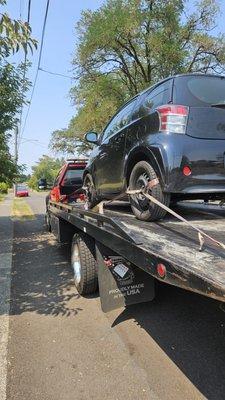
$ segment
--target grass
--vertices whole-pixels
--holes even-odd
[[[23,199],[22,199],[17,198],[13,200],[12,211],[11,216],[13,220],[21,220],[19,221],[34,220],[35,218],[35,216],[32,210],[26,201]]]
[[[5,194],[1,194],[0,192],[0,202],[3,201],[6,195]]]

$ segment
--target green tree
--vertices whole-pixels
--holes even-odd
[[[24,77],[24,69],[21,65],[16,67],[10,64],[6,63],[2,66],[0,66],[0,182],[6,182],[10,185],[20,171],[20,167],[16,165],[10,153],[8,143],[10,136],[10,131],[16,126],[18,119],[17,115],[22,105],[25,101],[25,92],[28,86],[28,81]],[[21,82],[23,79],[23,92],[21,89]]]
[[[26,101],[25,94],[29,86],[29,82],[26,80],[24,80],[24,66],[20,65],[16,67],[10,64],[6,63],[0,67],[0,115],[1,113],[0,122],[0,133],[5,135],[6,140],[8,137],[8,132],[16,126],[17,120],[17,113],[20,109],[23,103]],[[23,89],[22,91],[21,82],[23,79]]]
[[[31,177],[31,174],[26,174],[25,171],[22,171],[19,175],[17,181],[19,183],[24,183],[29,181]]]
[[[13,20],[5,13],[2,13],[0,19],[0,182],[6,182],[7,184],[11,184],[14,178],[20,173],[21,169],[16,166],[10,154],[8,143],[10,136],[10,131],[15,127],[18,122],[18,113],[25,102],[25,95],[29,85],[28,81],[24,77],[27,65],[23,64],[17,65],[8,63],[8,57],[19,50],[21,47],[27,53],[28,49],[32,50],[37,44],[35,40],[31,38],[31,29],[29,25],[21,21]],[[0,5],[5,5],[7,1],[3,0],[0,0]]]
[[[38,185],[38,180],[42,178],[46,179],[48,184],[52,184],[59,170],[66,160],[62,159],[56,159],[46,155],[43,155],[39,160],[35,166],[32,166],[32,173],[31,177],[28,182],[29,187],[34,188],[32,189],[37,189]]]
[[[31,37],[31,28],[29,24],[25,22],[18,20],[14,20],[9,17],[7,13],[1,13],[0,16],[0,58],[5,58],[18,51],[22,47],[26,53],[29,48],[32,53],[34,47],[37,48],[37,41]],[[0,0],[0,5],[6,5],[7,0]]]
[[[189,15],[185,7],[187,2],[180,0],[109,0],[96,12],[85,11],[78,25],[79,43],[76,56],[73,62],[79,76],[90,76],[93,72],[106,75],[111,75],[121,79],[127,88],[130,96],[134,95],[151,84],[170,75],[185,72],[219,72],[224,71],[225,54],[224,56],[225,43],[223,36],[214,37],[211,33],[219,10],[216,0],[202,0],[197,4],[194,12]]]
[[[100,132],[105,123],[106,117],[109,118],[125,99],[124,92],[119,81],[113,80],[109,77],[104,75],[98,76],[96,74],[95,78],[81,80],[79,87],[74,88],[71,90],[71,94],[79,110],[76,116],[72,118],[67,129],[54,131],[52,135],[51,146],[55,150],[69,154],[81,153],[86,154],[90,148],[89,144],[83,140],[84,133],[91,129]],[[83,99],[87,99],[84,102]]]
[[[213,31],[219,11],[217,0],[202,0],[197,3],[193,12],[188,13],[188,2],[181,0],[108,0],[96,11],[84,11],[77,27],[78,44],[73,62],[75,73],[78,83],[71,91],[72,99],[78,110],[76,115],[69,124],[69,128],[53,133],[51,145],[53,149],[71,152],[76,149],[83,151],[85,147],[81,146],[85,130],[96,128],[100,131],[113,113],[126,99],[133,96],[141,90],[170,75],[187,72],[214,73],[220,73],[224,71],[225,65],[225,40],[223,35],[214,36]]]

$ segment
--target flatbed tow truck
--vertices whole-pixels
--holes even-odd
[[[46,215],[47,226],[57,237],[59,242],[65,243],[71,242],[71,262],[74,273],[75,284],[79,293],[86,296],[99,288],[102,310],[106,312],[127,305],[150,301],[155,297],[155,283],[159,281],[179,287],[225,302],[225,206],[213,203],[182,202],[177,204],[164,220],[156,222],[143,222],[136,219],[131,212],[128,203],[119,201],[106,203],[103,207],[92,210],[85,209],[85,202],[70,204],[50,201]]]

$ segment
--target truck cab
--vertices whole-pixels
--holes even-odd
[[[58,173],[54,182],[53,187],[50,192],[49,197],[51,201],[62,202],[67,203],[76,202],[80,195],[79,190],[82,186],[83,173],[85,168],[87,164],[87,159],[69,159],[62,167]]]

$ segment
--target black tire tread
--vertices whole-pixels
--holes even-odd
[[[97,264],[93,254],[95,253],[94,243],[93,239],[84,234],[75,234],[73,240],[72,244],[77,243],[79,250],[81,266],[82,266],[82,276],[81,283],[77,289],[79,293],[83,295],[93,293],[97,291],[98,285]]]
[[[95,192],[93,181],[93,179],[90,173],[87,173],[84,178],[83,185],[84,187],[85,185],[85,180],[88,180],[88,178],[91,183],[92,181],[93,187],[93,191],[90,193],[88,201],[88,208],[91,209],[97,205],[99,201],[98,200],[96,195]]]
[[[136,216],[139,219],[147,221],[155,221],[164,218],[167,212],[165,210],[158,206],[154,204],[152,207],[151,212],[148,217],[144,218],[143,217],[141,211],[138,211],[131,203],[131,207],[133,212]],[[162,191],[160,184],[157,185],[153,187],[152,194],[158,201],[159,201],[164,204],[164,205],[169,206],[170,202],[170,195]],[[149,170],[150,174],[151,180],[158,178],[156,173],[155,171],[148,161],[143,160],[143,161],[138,162],[134,167],[131,173],[130,178],[130,183],[132,179],[132,174],[134,174],[136,169],[143,167]]]
[[[48,232],[51,232],[51,229],[50,218],[48,210],[46,210],[45,218],[45,222],[46,228]]]

